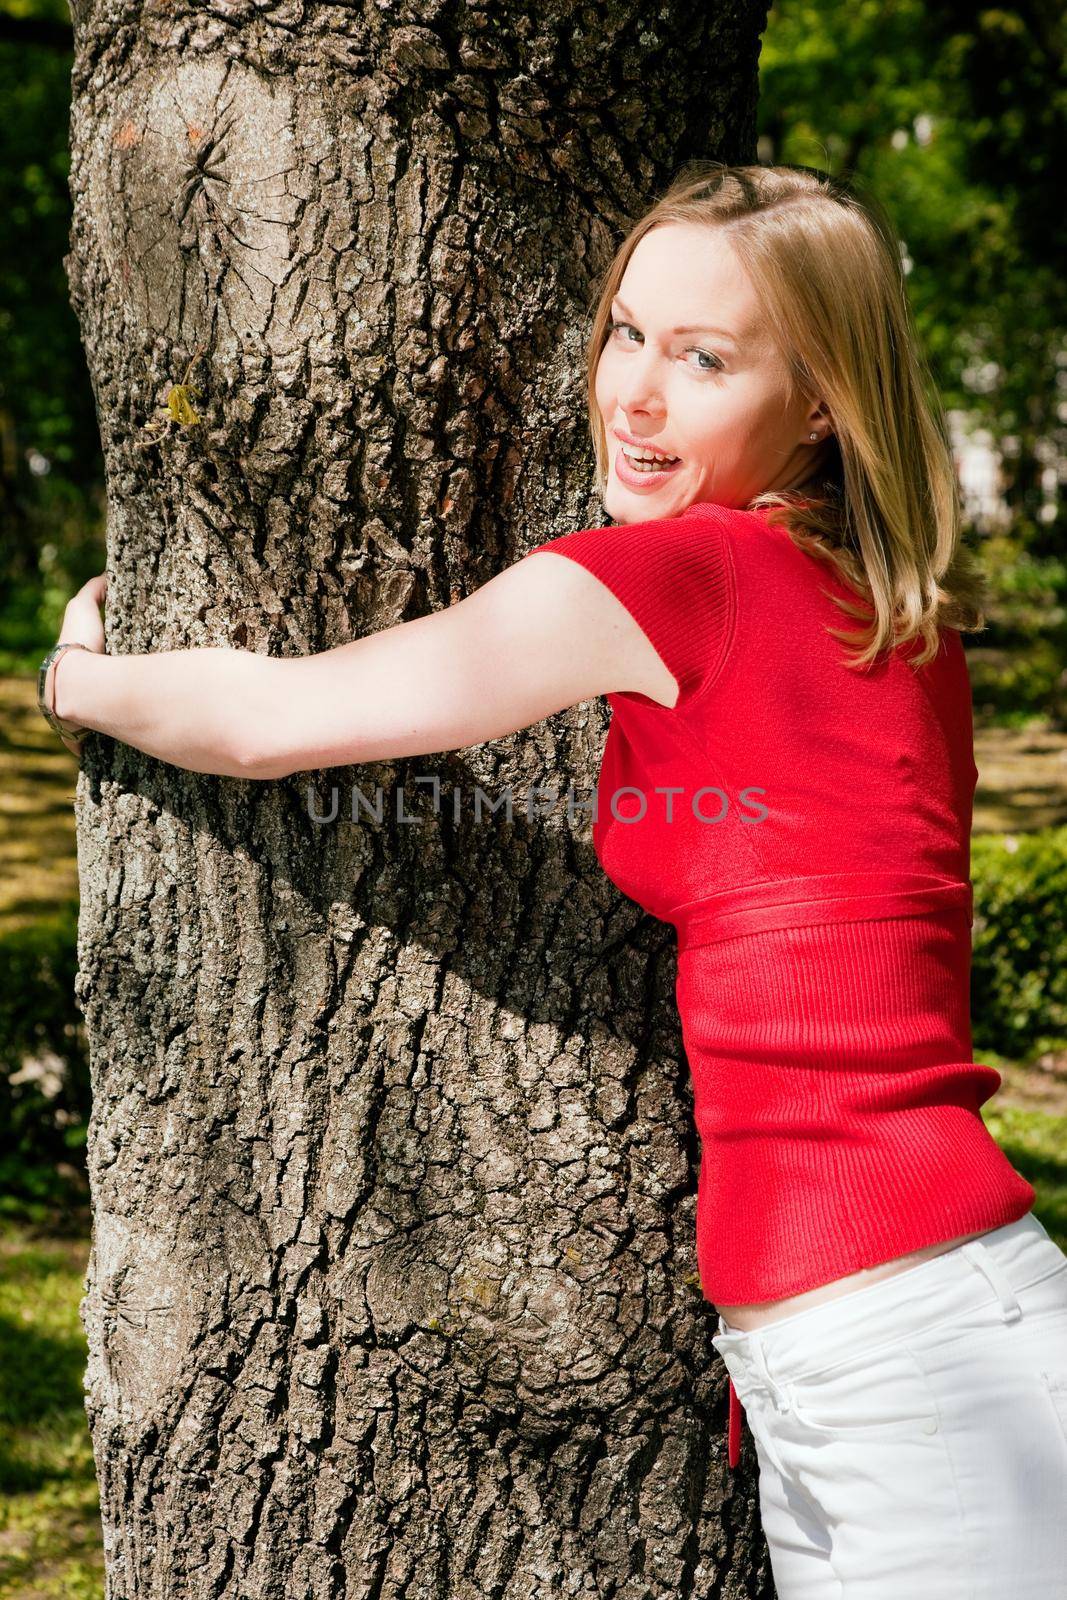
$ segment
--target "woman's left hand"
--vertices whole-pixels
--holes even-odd
[[[97,653],[105,653],[105,636],[101,608],[106,596],[107,578],[106,573],[101,573],[88,580],[67,604],[59,637],[63,641],[74,641]]]
[[[96,653],[105,653],[105,636],[101,608],[106,596],[107,578],[104,572],[88,580],[66,605],[58,642],[77,642]],[[80,755],[83,741],[61,735],[63,744],[75,755]],[[68,653],[64,653],[51,667],[52,674],[63,665]],[[48,703],[55,704],[55,686],[54,678],[49,688]]]

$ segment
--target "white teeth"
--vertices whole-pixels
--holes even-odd
[[[680,458],[665,455],[645,448],[638,450],[621,443],[620,448],[628,460],[671,464]]]

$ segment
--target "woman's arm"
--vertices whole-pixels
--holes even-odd
[[[173,651],[144,656],[110,657],[69,650],[58,664],[56,710],[62,719],[103,731],[152,755],[189,770],[268,780],[296,772],[465,748],[505,736],[583,700],[622,690],[641,692],[669,707],[676,701],[677,682],[631,614],[603,583],[576,562],[548,550],[520,560],[457,604],[326,652],[304,657],[278,658],[219,648]]]
[[[134,655],[111,655],[69,650],[54,665],[54,705],[60,720],[103,732],[150,755],[190,771],[246,778],[240,719],[256,683],[271,663],[268,658],[222,646]]]

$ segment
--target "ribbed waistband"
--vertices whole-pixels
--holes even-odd
[[[746,885],[682,904],[665,913],[663,919],[676,925],[679,951],[751,933],[813,924],[916,916],[946,908],[965,907],[969,918],[973,915],[973,887],[971,881],[945,878],[933,874],[871,871],[856,871],[786,878]]]
[[[1019,1219],[875,1283],[818,1304],[755,1330],[732,1330],[720,1315],[713,1344],[725,1361],[742,1400],[748,1387],[768,1375],[776,1381],[812,1377],[877,1346],[914,1334],[922,1305],[936,1307],[936,1321],[923,1325],[924,1332],[941,1320],[953,1319],[998,1299],[1009,1321],[1019,1314],[1013,1300],[1018,1292],[1067,1267],[1063,1253],[1032,1211]]]

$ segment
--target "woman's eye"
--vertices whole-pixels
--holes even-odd
[[[632,332],[637,332],[631,325],[621,322],[611,322],[609,325],[609,330],[613,333],[628,327]]]
[[[692,353],[705,358],[711,365],[698,365],[697,370],[704,372],[719,370],[724,370],[724,364],[715,354],[697,347],[689,347],[685,353]],[[625,329],[637,334],[638,338],[642,337],[632,325],[622,322],[609,322],[609,332],[614,333]]]

